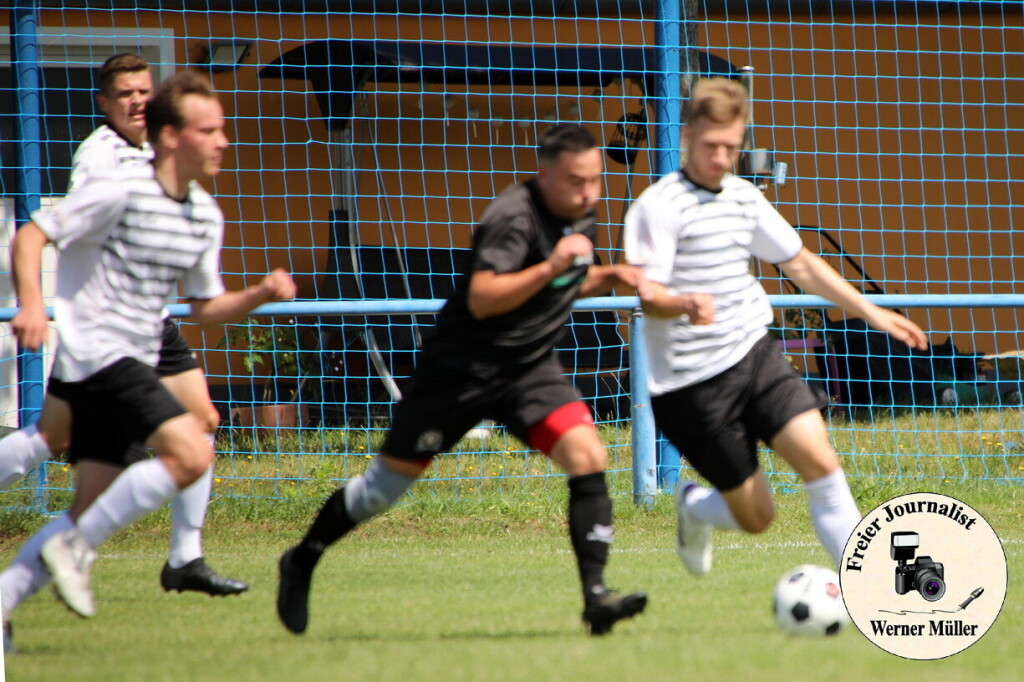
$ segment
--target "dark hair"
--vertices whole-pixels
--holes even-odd
[[[159,85],[154,92],[152,99],[146,104],[145,117],[148,139],[153,143],[157,143],[160,130],[166,125],[170,125],[179,130],[184,126],[184,119],[181,112],[181,100],[189,94],[209,98],[217,97],[216,91],[205,77],[193,71],[182,71],[172,76]]]
[[[688,123],[692,124],[703,118],[717,124],[729,124],[739,119],[746,121],[749,110],[746,88],[736,81],[722,77],[717,77],[699,81],[694,88],[691,96]]]
[[[580,125],[571,123],[560,123],[549,128],[542,133],[538,142],[538,158],[541,163],[548,163],[554,161],[564,152],[577,153],[595,148],[597,144],[592,134]]]
[[[119,75],[123,73],[133,73],[150,70],[150,66],[144,58],[134,53],[119,53],[108,58],[97,72],[97,88],[100,93],[106,94],[108,89]]]

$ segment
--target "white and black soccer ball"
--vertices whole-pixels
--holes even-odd
[[[782,576],[774,588],[773,611],[776,622],[782,631],[790,635],[815,635],[820,636],[837,634],[850,620],[841,594],[839,577],[836,572],[826,567],[808,564],[795,567]]]

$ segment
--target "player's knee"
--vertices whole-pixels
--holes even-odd
[[[218,429],[221,421],[220,414],[216,408],[211,404],[208,403],[202,414],[196,416],[206,433],[212,434]]]
[[[213,446],[202,430],[202,423],[191,414],[163,425],[148,444],[154,447],[163,458],[170,461],[178,474],[175,478],[181,482],[186,482],[197,479],[204,474],[213,462],[214,456]]]
[[[607,464],[607,456],[605,448],[599,443],[575,443],[571,445],[567,444],[562,453],[553,452],[552,459],[557,462],[564,463],[564,467],[570,476],[580,476],[605,471]]]
[[[38,434],[53,455],[59,455],[67,450],[70,445],[70,439],[66,431],[46,430],[41,430]]]
[[[753,534],[757,534],[765,532],[770,526],[774,519],[775,513],[773,505],[754,507],[738,518],[737,521],[743,531]]]
[[[182,469],[185,474],[193,479],[197,479],[205,473],[213,462],[213,451],[204,440],[201,446],[197,445],[189,450],[188,456],[181,459]]]
[[[581,456],[581,462],[588,471],[584,473],[597,473],[605,470],[607,466],[607,452],[603,446],[599,443],[585,449]]]
[[[345,504],[349,517],[358,524],[383,512],[397,501],[418,477],[397,471],[387,465],[379,457],[374,459],[363,474],[352,479],[346,486]]]

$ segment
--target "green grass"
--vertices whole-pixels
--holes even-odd
[[[47,590],[20,606],[14,618],[18,654],[6,660],[9,680],[470,680],[865,680],[869,679],[1018,680],[1019,642],[1024,633],[1021,581],[1024,495],[1017,485],[952,483],[939,490],[968,502],[985,515],[1004,541],[1010,582],[1003,612],[987,635],[963,653],[938,661],[906,661],[882,652],[851,627],[833,639],[790,639],[776,630],[770,614],[770,594],[776,577],[799,562],[828,563],[809,527],[802,494],[777,494],[779,518],[764,535],[716,534],[716,570],[700,582],[686,574],[673,554],[674,517],[668,496],[660,495],[653,510],[636,509],[622,493],[616,495],[617,535],[607,577],[615,588],[647,590],[652,598],[647,612],[604,638],[587,638],[579,622],[580,603],[574,564],[565,533],[562,495],[484,496],[472,500],[423,495],[356,531],[328,552],[315,577],[310,628],[302,638],[287,634],[273,615],[277,555],[298,538],[316,508],[316,500],[297,499],[291,502],[218,500],[212,507],[206,533],[206,552],[217,569],[252,582],[250,593],[230,599],[162,593],[156,580],[166,547],[167,511],[156,514],[105,544],[94,573],[98,616],[85,622],[68,613]],[[24,533],[39,522],[28,514],[0,515],[2,561],[9,562]],[[864,511],[895,494],[935,487],[856,481],[854,490]]]

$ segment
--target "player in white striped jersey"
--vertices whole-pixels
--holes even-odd
[[[152,146],[147,141],[144,115],[146,103],[152,95],[153,86],[150,65],[139,55],[123,53],[108,58],[98,71],[96,102],[106,119],[77,148],[73,157],[68,188],[69,193],[80,187],[89,179],[100,175],[135,171],[146,174],[153,156]]]
[[[218,273],[223,216],[213,200],[196,182],[218,173],[226,143],[221,105],[206,80],[187,71],[163,83],[146,110],[147,133],[154,142],[154,160],[148,178],[132,173],[93,179],[53,208],[33,213],[33,221],[19,228],[14,244],[16,282],[22,306],[12,325],[23,347],[35,348],[44,341],[48,327],[39,286],[39,255],[46,242],[54,241],[62,252],[58,267],[57,323],[60,341],[48,391],[70,404],[72,419],[69,459],[81,462],[71,517],[77,526],[51,536],[39,549],[63,601],[82,616],[94,613],[88,575],[96,546],[120,528],[173,498],[209,470],[213,453],[202,418],[187,412],[162,384],[154,368],[160,355],[164,303],[179,284],[192,305],[192,317],[201,324],[219,324],[240,318],[258,304],[293,297],[296,288],[287,272],[277,270],[246,290],[225,292]],[[158,458],[129,463],[129,445],[138,440],[154,448]]]
[[[837,563],[860,516],[820,413],[822,403],[788,363],[766,327],[774,317],[765,291],[748,270],[751,255],[778,265],[803,291],[824,297],[909,346],[924,350],[927,341],[918,326],[901,315],[874,305],[819,257],[806,250],[796,232],[750,182],[731,174],[744,138],[748,104],[744,88],[732,80],[717,78],[699,82],[692,95],[690,120],[682,131],[688,155],[683,168],[660,179],[639,196],[626,215],[625,240],[627,261],[642,267],[651,284],[642,305],[647,318],[645,330],[653,409],[657,426],[713,488],[680,481],[675,494],[678,520],[677,549],[683,564],[697,576],[711,568],[711,528],[738,529],[755,534],[766,530],[775,515],[771,493],[757,460],[757,439],[763,440],[794,468],[805,482],[813,526],[824,548]]]
[[[144,176],[152,173],[152,148],[146,140],[144,110],[153,88],[150,66],[141,56],[127,53],[109,57],[97,73],[97,103],[106,120],[79,145],[73,158],[69,184],[69,194],[84,185],[88,179],[115,173]],[[249,587],[243,582],[221,576],[205,563],[200,536],[212,483],[212,469],[172,501],[171,550],[160,576],[164,589],[195,590],[213,595],[238,594]],[[44,460],[62,454],[70,438],[70,416],[66,403],[47,394],[41,418],[34,424],[0,440],[0,488],[6,487]],[[205,421],[211,440],[220,418],[210,399],[205,379],[175,324],[168,319],[165,324],[158,374],[181,404]],[[4,623],[9,632],[7,615],[21,602],[48,582],[49,576],[38,557],[38,549],[27,545],[0,577],[0,591],[4,596]],[[65,515],[52,520],[35,538],[39,543],[72,524]],[[133,444],[128,464],[148,455],[141,444]]]
[[[91,178],[111,173],[148,175],[151,171],[152,148],[146,138],[145,105],[152,93],[152,75],[148,64],[140,55],[125,53],[110,57],[99,70],[97,102],[107,120],[83,141],[73,156],[69,185],[69,194]],[[205,561],[202,548],[201,533],[212,485],[213,467],[172,502],[170,552],[159,577],[164,590],[194,590],[216,596],[242,593],[249,588],[246,583],[219,575]],[[156,368],[163,382],[180,403],[204,422],[211,443],[220,421],[220,415],[212,403],[204,375],[176,324],[167,315],[164,324],[160,361]],[[133,444],[127,462],[131,463],[148,456],[142,444]]]

